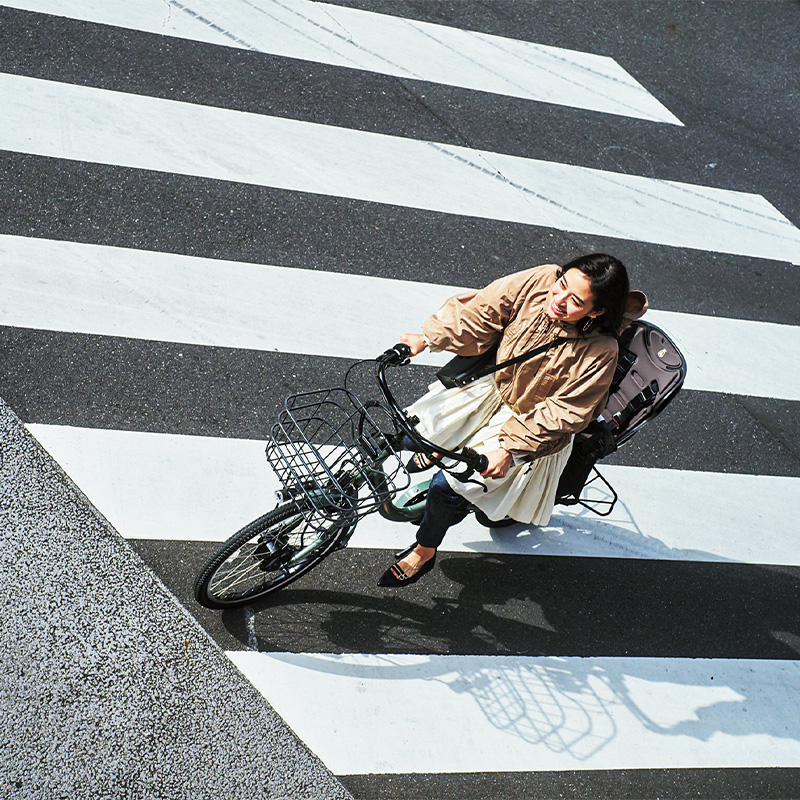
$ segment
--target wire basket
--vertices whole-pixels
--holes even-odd
[[[410,478],[394,447],[395,430],[390,413],[377,402],[363,403],[353,392],[337,387],[290,395],[267,439],[266,456],[288,495],[301,500],[298,504],[309,525],[319,530],[329,526],[331,521],[344,519],[353,522],[376,509],[410,484]]]

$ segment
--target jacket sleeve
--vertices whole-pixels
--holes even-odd
[[[617,345],[612,339],[613,346],[605,348],[578,371],[565,380],[556,380],[546,399],[536,405],[530,412],[509,418],[503,426],[499,437],[501,446],[519,456],[526,455],[530,458],[538,458],[558,451],[567,444],[569,435],[582,431],[602,410],[613,378],[617,359]]]
[[[533,268],[498,279],[482,290],[463,293],[450,298],[440,309],[423,323],[422,330],[433,352],[445,350],[466,356],[477,355],[485,351],[500,338],[505,327],[512,318],[527,287],[541,268]]]

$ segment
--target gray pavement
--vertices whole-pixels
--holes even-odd
[[[0,798],[226,798],[345,798],[352,797],[233,666],[217,646],[27,432],[13,412],[0,400],[0,599],[3,609],[0,627]]]

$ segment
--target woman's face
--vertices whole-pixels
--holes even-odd
[[[576,267],[568,270],[553,284],[548,297],[547,313],[552,319],[569,323],[574,323],[589,315],[598,316],[603,310],[594,311],[590,279]]]

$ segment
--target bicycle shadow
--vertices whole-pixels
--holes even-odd
[[[733,662],[725,667],[689,661],[683,665],[670,664],[667,668],[655,661],[605,658],[577,659],[546,657],[531,661],[509,656],[502,665],[488,664],[480,658],[387,654],[349,659],[328,654],[276,654],[268,656],[308,675],[309,682],[315,672],[341,677],[346,685],[356,683],[367,693],[372,682],[392,681],[392,693],[401,696],[418,682],[435,683],[457,694],[467,694],[489,726],[528,745],[544,747],[553,754],[567,754],[577,762],[585,762],[610,745],[620,752],[616,739],[621,735],[625,747],[634,745],[637,737],[647,737],[649,747],[661,741],[667,749],[672,737],[707,742],[721,735],[746,738],[764,736],[800,744],[800,727],[791,702],[800,687],[800,674],[790,662],[768,662],[765,670],[754,670],[751,663]],[[678,744],[685,753],[694,746]],[[778,691],[763,688],[765,683]],[[462,714],[459,721],[470,718]]]
[[[665,737],[686,736],[705,742],[718,733],[739,736],[762,734],[800,742],[800,724],[790,713],[792,694],[800,691],[800,622],[795,615],[787,632],[785,610],[768,611],[776,599],[790,602],[800,594],[800,570],[725,564],[728,574],[687,596],[687,586],[697,587],[697,571],[720,566],[696,564],[683,576],[684,565],[675,562],[664,583],[677,582],[674,602],[657,614],[660,600],[636,608],[641,587],[611,591],[599,562],[591,572],[568,571],[571,560],[553,558],[533,570],[514,557],[442,555],[438,588],[452,589],[415,602],[406,596],[303,587],[286,589],[277,600],[255,604],[247,613],[225,612],[222,619],[231,634],[247,645],[300,669],[362,680],[421,680],[439,682],[455,693],[468,694],[491,726],[523,741],[584,761],[616,740],[620,715],[634,719],[642,729]],[[674,687],[667,695],[683,698],[676,710],[653,700],[664,686]],[[631,560],[632,565],[645,571],[638,581],[647,586],[662,570]],[[682,641],[680,635],[688,619],[694,619],[692,635]],[[726,640],[732,660],[720,659],[719,648]],[[665,659],[663,639],[671,639],[669,654],[682,660]],[[318,629],[321,637],[309,647],[310,628]],[[768,586],[759,597],[747,592],[753,586]],[[337,654],[378,653],[350,660]],[[486,652],[506,656],[499,660],[479,657]],[[653,623],[659,634],[643,633]],[[552,657],[553,652],[582,658]]]
[[[254,604],[246,613],[226,612],[222,620],[229,632],[247,646],[300,669],[362,680],[431,681],[470,697],[490,726],[527,743],[585,762],[619,736],[619,718],[655,735],[708,741],[718,733],[741,737],[761,734],[800,742],[800,722],[790,715],[791,694],[800,691],[800,671],[791,667],[800,656],[800,626],[795,599],[800,595],[800,568],[743,564],[697,549],[677,549],[644,532],[622,500],[612,519],[598,518],[581,509],[559,510],[548,528],[518,525],[482,531],[497,546],[497,553],[440,553],[437,568],[416,588],[390,595],[365,586],[344,592],[327,563],[273,599]],[[372,582],[387,553],[353,549],[331,557],[348,562],[344,580]],[[461,534],[462,545],[486,550],[486,543],[464,539],[475,534],[474,526]],[[666,685],[668,703],[653,702]],[[335,654],[362,654],[354,661]],[[503,659],[480,658],[482,654],[501,655]],[[589,555],[593,558],[566,558],[562,555]]]

